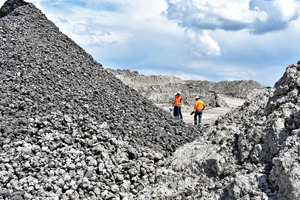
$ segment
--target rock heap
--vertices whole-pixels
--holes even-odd
[[[251,100],[247,100],[244,105],[230,112],[218,119],[215,126],[204,128],[200,138],[177,149],[166,168],[161,168],[158,172],[158,181],[156,187],[152,187],[139,193],[139,198],[144,199],[153,196],[159,196],[163,199],[222,199],[226,200],[237,199],[262,199],[285,200],[300,199],[300,95],[300,61],[296,64],[288,66],[284,75],[275,85],[274,90],[270,90]]]
[[[44,14],[33,5],[22,0],[8,0],[1,9],[0,28],[0,144],[0,199],[125,199],[130,195],[136,194],[148,185],[154,184],[157,180],[156,172],[177,147],[193,140],[198,133],[198,130],[171,116],[109,73],[88,54],[67,36],[61,33],[57,27],[46,18]]]
[[[264,87],[255,81],[252,80],[248,81],[225,81],[217,82],[189,80],[182,80],[179,78],[174,76],[160,75],[153,75],[149,76],[141,75],[136,71],[113,69],[107,68],[107,70],[121,80],[127,85],[137,90],[141,94],[157,104],[162,105],[172,105],[174,100],[174,93],[181,90],[184,100],[184,105],[194,105],[195,99],[194,101],[195,96],[200,96],[203,101],[210,107],[225,107],[229,106],[225,102],[220,95],[221,94],[237,98],[245,99],[250,97],[257,92],[261,90],[265,90]]]
[[[79,46],[66,36],[33,5],[22,0],[8,0],[1,9],[0,28],[0,176],[0,199],[152,199],[221,199],[225,200],[238,199],[300,199],[300,192],[300,114],[300,99],[299,95],[300,81],[300,63],[288,66],[284,75],[275,85],[274,91],[269,90],[253,99],[247,100],[244,105],[219,118],[215,125],[197,129],[174,118],[109,73]]]

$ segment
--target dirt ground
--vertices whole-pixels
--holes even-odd
[[[202,118],[202,122],[205,126],[205,124],[213,125],[218,118],[219,116],[223,115],[228,112],[232,109],[242,105],[245,101],[245,99],[236,98],[226,95],[220,95],[220,97],[221,97],[225,100],[229,107],[222,107],[214,108],[206,107],[206,108],[203,112]],[[193,123],[194,121],[194,115],[190,115],[190,114],[193,110],[193,107],[191,106],[183,106],[182,109],[183,120],[187,123]],[[166,110],[169,110],[169,107],[166,105],[156,105]],[[172,114],[171,111],[170,114]]]

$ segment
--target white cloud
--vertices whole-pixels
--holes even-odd
[[[69,16],[60,15],[56,16],[52,15],[46,15],[52,21],[59,27],[61,31],[65,33],[81,45],[86,46],[100,46],[107,45],[113,43],[122,43],[127,41],[131,36],[131,34],[123,28],[116,28],[112,26],[104,25],[99,22],[99,13],[90,11],[90,12],[95,14],[93,18],[90,14],[84,15],[76,16],[76,14]],[[84,12],[88,12],[86,9]]]
[[[90,46],[99,45],[120,44],[124,43],[144,37],[143,32],[158,34],[174,35],[179,36],[183,36],[184,32],[183,29],[178,26],[176,22],[170,21],[161,13],[167,9],[167,3],[163,0],[146,0],[142,1],[138,0],[104,0],[100,2],[92,0],[85,2],[85,6],[79,6],[74,3],[76,2],[60,2],[56,3],[56,7],[60,5],[66,8],[63,13],[55,10],[45,10],[47,17],[57,25],[61,30],[63,32],[71,37],[81,45],[92,45]],[[49,2],[43,1],[46,6]]]
[[[192,52],[198,56],[221,56],[221,48],[217,41],[211,37],[211,33],[207,30],[213,31],[217,29],[236,30],[240,30],[246,27],[247,23],[251,23],[258,19],[265,20],[266,14],[258,9],[251,11],[249,8],[249,4],[248,0],[216,0],[212,1],[208,0],[201,0],[203,1],[195,0],[188,1],[182,0],[167,0],[169,6],[167,14],[168,18],[177,21],[179,25],[185,28],[185,32],[188,39],[193,45]]]
[[[233,32],[246,30],[251,34],[258,35],[287,29],[293,20],[296,20],[299,16],[300,2],[295,0],[273,0],[271,1],[263,0],[190,0],[166,0],[168,4],[168,8],[166,15],[169,19],[177,22],[181,27],[185,29],[186,36],[193,45],[192,52],[199,56],[219,56],[227,50],[219,44],[222,42],[212,35],[218,30],[221,30]]]
[[[266,17],[266,13],[262,11],[257,7],[257,9],[255,10],[249,10],[249,0],[216,0],[212,1],[202,1],[202,4],[208,4],[209,9],[207,9],[207,12],[212,12],[216,20],[218,16],[222,19],[224,19],[246,23],[250,23],[254,22],[257,18],[260,19],[265,19]],[[211,15],[209,16],[205,16],[208,17],[213,16]]]
[[[100,30],[97,34],[97,31],[94,35],[90,35],[89,37],[89,41],[88,44],[91,45],[99,45],[101,46],[111,44],[116,42],[120,43],[127,39],[122,34],[118,33],[116,33],[112,32],[112,33],[106,31],[102,32]],[[130,37],[129,35],[128,37]]]
[[[205,30],[201,32],[203,33],[197,32],[195,32],[189,29],[186,30],[186,35],[189,40],[193,45],[194,47],[192,51],[195,55],[200,56],[204,55],[213,56],[217,56],[221,55],[221,50],[217,42],[211,38],[208,31]]]
[[[3,3],[4,5],[5,0],[0,0],[0,7],[2,7]]]
[[[297,17],[298,17],[299,13],[298,11],[299,9],[299,3],[298,3],[294,0],[276,0],[273,2],[273,6],[277,9],[278,9],[278,13],[280,14],[282,20],[288,21],[293,19]]]
[[[285,29],[291,21],[299,17],[299,8],[300,2],[295,0],[275,0],[271,1],[261,0],[213,0],[215,1],[207,0],[189,0],[191,1],[179,0],[175,1],[167,0],[169,6],[167,16],[171,19],[175,20],[183,27],[188,29],[209,30],[221,29],[234,31],[238,30],[247,29],[254,33],[263,33]]]
[[[257,19],[262,20],[266,20],[266,13],[258,8],[251,10],[249,8],[249,0],[204,0],[201,1],[197,0],[193,0],[187,1],[183,0],[173,1],[167,0],[169,6],[168,11],[168,15],[169,19],[174,19],[178,21],[181,26],[188,28],[209,29],[213,30],[219,28],[229,30],[239,30],[247,27],[247,24],[255,22]]]
[[[40,3],[42,0],[26,0],[26,2],[28,2],[32,3],[39,9],[43,11],[43,8]]]

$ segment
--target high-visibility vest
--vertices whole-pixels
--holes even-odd
[[[205,108],[205,103],[203,101],[199,100],[198,99],[195,103],[195,109],[198,110],[203,110],[204,106]]]
[[[175,100],[174,105],[175,106],[181,107],[182,105],[182,97],[180,96],[175,96]]]

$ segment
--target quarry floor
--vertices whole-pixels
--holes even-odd
[[[235,98],[227,95],[219,94],[220,97],[227,103],[228,107],[220,107],[216,108],[206,107],[206,108],[203,112],[202,119],[202,123],[204,124],[213,125],[218,118],[218,117],[223,115],[230,111],[232,109],[242,105],[245,101],[245,99]],[[193,106],[183,106],[182,109],[183,120],[187,123],[193,123],[194,121],[194,115],[190,115],[190,114],[193,110]],[[169,110],[169,106],[167,105],[163,105],[159,104],[157,105],[165,110]],[[171,111],[169,115],[172,115]]]

